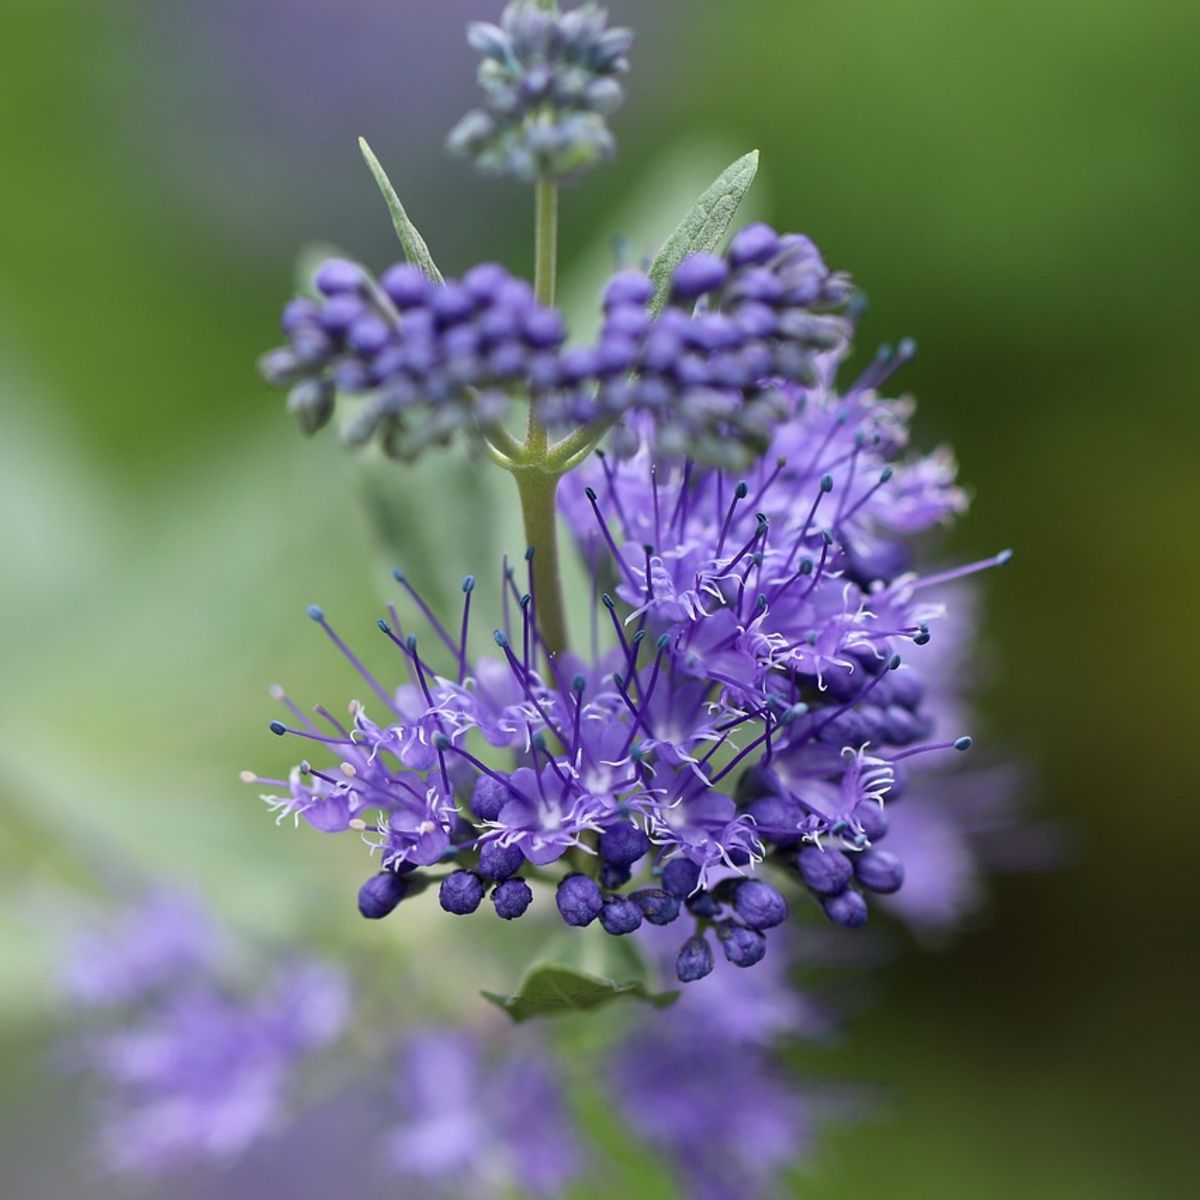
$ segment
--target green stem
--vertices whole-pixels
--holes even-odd
[[[548,460],[549,437],[531,402],[526,436],[518,464],[513,469],[522,509],[527,545],[535,551],[532,564],[538,627],[547,652],[559,655],[567,646],[567,633],[559,562],[555,495],[561,470]],[[535,253],[535,293],[539,303],[548,306],[554,304],[557,258],[557,234],[558,200],[556,184],[544,178],[536,184]]]
[[[536,185],[535,252],[535,292],[539,303],[548,306],[553,305],[555,298],[557,259],[558,193],[556,184],[552,180],[540,179]]]
[[[514,471],[523,515],[527,545],[535,550],[532,565],[538,631],[548,653],[558,655],[568,646],[557,543],[555,495],[559,476],[535,468]]]

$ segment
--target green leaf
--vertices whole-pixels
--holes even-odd
[[[418,267],[429,280],[439,285],[444,282],[444,278],[434,261],[424,240],[409,218],[397,193],[382,166],[365,139],[360,137],[359,144],[362,155],[376,182],[386,202],[397,234],[407,260]]]
[[[701,252],[713,253],[718,249],[743,198],[753,182],[758,170],[759,152],[755,150],[732,162],[698,199],[691,210],[665,243],[650,268],[649,275],[657,290],[650,309],[655,313],[665,304],[671,276],[676,266],[688,255]]]
[[[515,993],[505,996],[485,991],[481,993],[488,1001],[504,1009],[517,1024],[536,1017],[594,1010],[623,997],[640,999],[660,1008],[673,1004],[680,994],[676,991],[656,993],[649,989],[646,964],[631,942],[596,931],[580,932],[558,940],[544,958],[528,968]]]

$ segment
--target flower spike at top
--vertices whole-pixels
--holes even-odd
[[[510,175],[529,183],[541,179],[561,180],[572,177],[601,159],[612,156],[616,145],[605,120],[624,102],[620,79],[629,69],[627,54],[634,38],[630,29],[607,27],[607,12],[591,2],[562,14],[533,0],[514,0],[505,9],[498,25],[477,22],[469,27],[468,42],[483,57],[477,77],[484,94],[483,107],[467,113],[447,138],[451,152],[474,160],[480,169],[491,174]]]

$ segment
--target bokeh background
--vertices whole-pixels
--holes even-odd
[[[1069,829],[1072,845],[1054,869],[1001,878],[977,930],[938,953],[908,952],[881,977],[852,1037],[812,1061],[824,1073],[887,1082],[886,1100],[868,1123],[831,1129],[797,1174],[797,1192],[816,1200],[852,1197],[1123,1199],[1188,1195],[1195,1178],[1196,786],[1187,748],[1195,743],[1200,511],[1196,479],[1200,236],[1200,8],[1191,0],[914,0],[837,5],[813,0],[612,0],[611,10],[640,30],[617,167],[599,171],[564,199],[566,295],[585,296],[620,232],[648,251],[717,169],[752,145],[764,154],[752,212],[813,235],[834,265],[851,268],[871,299],[864,343],[916,336],[922,351],[905,380],[921,399],[920,439],[953,442],[977,502],[951,544],[963,556],[1015,546],[1014,566],[988,581],[986,737],[1030,763],[1030,800]],[[471,101],[473,61],[461,37],[465,20],[498,13],[498,0],[5,0],[0,7],[0,886],[0,1195],[25,1200],[70,1195],[84,1175],[71,1085],[51,1069],[50,975],[59,902],[131,871],[166,872],[263,936],[286,936],[312,920],[331,939],[340,927],[325,913],[362,869],[353,847],[277,831],[235,777],[240,766],[270,762],[263,685],[281,676],[303,697],[329,696],[331,674],[302,610],[314,598],[360,629],[376,616],[382,567],[400,550],[431,583],[491,557],[508,529],[467,517],[462,473],[436,464],[397,485],[340,453],[332,438],[302,443],[255,374],[300,245],[323,240],[379,265],[396,256],[390,225],[354,143],[368,135],[447,272],[488,256],[519,268],[530,256],[527,196],[514,186],[482,183],[440,154],[443,134]],[[400,516],[381,531],[359,499],[398,485]]]

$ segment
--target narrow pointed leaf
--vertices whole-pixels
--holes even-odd
[[[672,274],[676,266],[688,255],[701,252],[713,253],[719,248],[741,202],[756,176],[760,153],[755,149],[733,162],[698,199],[692,209],[664,244],[650,268],[649,275],[657,290],[651,306],[653,312],[659,311],[665,303]]]
[[[359,144],[362,155],[376,182],[387,204],[398,237],[407,260],[418,267],[426,277],[436,284],[444,283],[444,278],[433,259],[423,238],[411,221],[396,191],[382,166],[365,139],[360,137]]]

